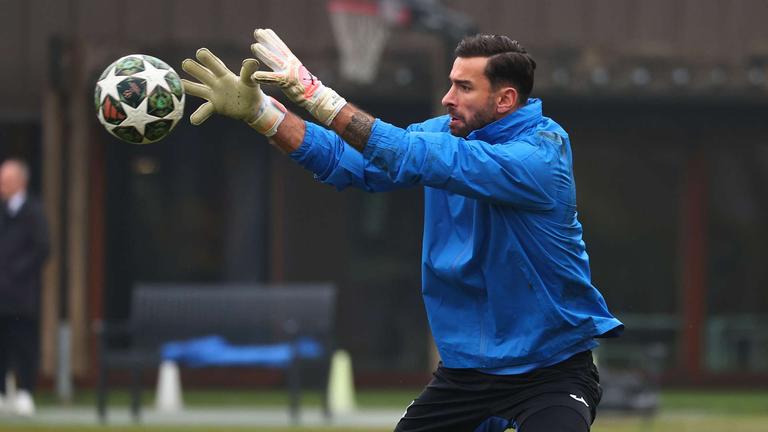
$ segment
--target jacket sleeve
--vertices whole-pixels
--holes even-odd
[[[445,190],[468,197],[516,206],[524,209],[544,211],[554,207],[553,187],[552,153],[535,142],[519,141],[492,145],[486,142],[456,137],[448,133],[437,133],[408,131],[376,119],[371,137],[363,153],[366,162],[366,175],[377,178],[382,176],[397,186],[419,184]]]
[[[335,133],[311,122],[306,122],[306,131],[304,139],[299,149],[290,154],[291,158],[308,170],[314,173],[316,179],[324,183],[334,186],[340,190],[350,187],[355,187],[370,192],[381,192],[408,186],[407,184],[398,184],[389,180],[386,176],[378,175],[374,172],[366,172],[366,162],[361,153],[352,147]]]

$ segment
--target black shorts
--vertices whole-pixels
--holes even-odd
[[[430,431],[453,432],[500,431],[523,426],[519,432],[525,432],[525,421],[538,412],[555,407],[577,412],[584,422],[577,430],[588,430],[594,420],[602,392],[599,383],[599,375],[592,359],[591,351],[585,351],[555,365],[516,375],[490,375],[471,369],[449,369],[439,365],[431,381],[417,399],[413,401],[396,427],[395,432],[413,432]]]

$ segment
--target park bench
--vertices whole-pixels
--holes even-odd
[[[637,414],[647,417],[654,417],[659,407],[660,379],[664,365],[668,358],[668,347],[664,342],[673,340],[679,327],[677,318],[664,315],[640,315],[624,314],[619,318],[626,324],[626,330],[620,338],[603,340],[600,347],[596,350],[603,393],[599,408],[602,412],[609,411]]]
[[[110,370],[129,370],[131,374],[131,411],[135,421],[139,421],[141,412],[141,390],[142,374],[145,369],[155,370],[163,359],[161,352],[168,343],[195,339],[213,335],[220,336],[233,345],[250,347],[288,343],[292,348],[297,341],[308,338],[320,344],[319,356],[311,360],[295,354],[286,362],[276,365],[273,358],[264,362],[254,361],[247,367],[261,367],[284,370],[289,398],[289,416],[295,422],[299,420],[301,387],[305,380],[302,373],[310,362],[319,373],[315,381],[326,385],[333,340],[333,329],[336,288],[330,284],[239,285],[140,284],[133,289],[130,316],[125,323],[106,322],[99,326],[100,340],[100,367],[97,392],[97,411],[102,423],[107,419],[108,374]],[[323,399],[324,414],[329,415],[328,405]]]

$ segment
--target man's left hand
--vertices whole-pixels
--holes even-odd
[[[288,97],[293,102],[304,108],[318,120],[327,125],[331,123],[342,107],[346,104],[346,100],[311,74],[301,62],[271,29],[258,29],[254,31],[254,36],[257,42],[250,47],[254,55],[273,70],[272,72],[264,71],[257,71],[251,75],[254,81],[264,84],[278,85]]]

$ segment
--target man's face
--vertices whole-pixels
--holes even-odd
[[[0,198],[5,201],[9,200],[11,197],[24,188],[24,180],[22,171],[18,164],[10,162],[7,162],[0,165]]]
[[[466,137],[472,131],[483,127],[496,120],[496,95],[491,86],[490,82],[484,73],[488,57],[477,57],[465,58],[457,57],[449,76],[451,83],[451,87],[442,100],[442,105],[446,107],[450,118],[449,129],[454,136]]]

